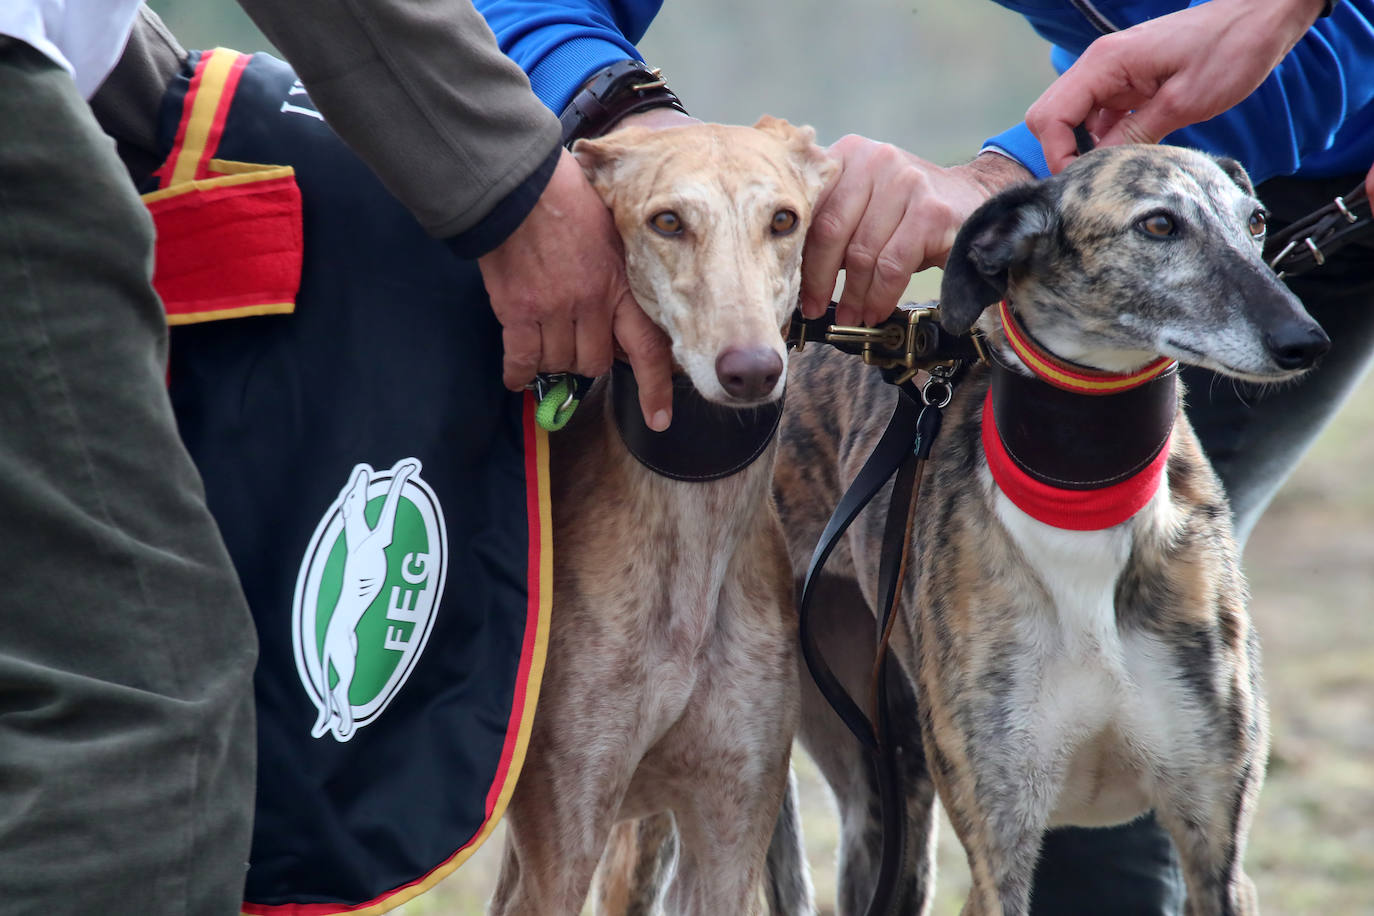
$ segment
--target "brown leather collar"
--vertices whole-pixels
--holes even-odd
[[[1115,393],[1086,395],[1068,391],[1011,369],[994,358],[991,369],[992,402],[997,433],[1015,465],[1036,481],[1062,489],[1077,490],[1103,489],[1132,476],[1156,458],[1175,421],[1178,405],[1176,367],[1136,386]]]
[[[610,383],[610,394],[616,426],[627,449],[642,464],[662,476],[681,481],[703,482],[721,479],[742,471],[760,457],[774,437],[783,410],[783,398],[757,407],[738,409],[716,404],[704,399],[685,376],[674,375],[672,424],[662,433],[650,430],[644,422],[638,399],[638,389],[630,365],[617,359],[613,365]]]

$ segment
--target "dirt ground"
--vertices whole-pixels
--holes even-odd
[[[1374,384],[1367,381],[1290,479],[1253,534],[1245,558],[1253,595],[1251,610],[1263,639],[1267,688],[1273,719],[1273,751],[1246,862],[1268,916],[1364,916],[1374,911],[1374,474]],[[499,864],[500,830],[470,862],[430,893],[405,906],[405,916],[466,916],[482,912]],[[796,762],[801,780],[808,851],[822,914],[830,914],[835,882],[836,822],[828,795],[809,759]],[[942,824],[936,916],[955,915],[967,885],[967,868],[947,824]]]

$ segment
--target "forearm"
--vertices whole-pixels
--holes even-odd
[[[468,0],[451,0],[438,4],[401,0],[372,4],[334,0],[241,0],[241,5],[287,57],[326,120],[434,236],[449,237],[472,230],[525,184],[559,145],[557,119],[531,94],[526,77],[498,48],[492,32]]]

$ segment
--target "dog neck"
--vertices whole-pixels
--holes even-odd
[[[641,464],[660,475],[674,480],[699,482],[717,480],[739,473],[763,455],[775,435],[782,412],[783,398],[754,408],[737,409],[715,404],[703,398],[684,376],[674,376],[672,422],[667,431],[655,432],[644,423],[638,397],[638,388],[630,365],[618,360],[613,363],[610,387],[612,411],[617,429],[626,448]]]
[[[1069,530],[1100,530],[1126,521],[1148,503],[1160,486],[1168,453],[1168,444],[1178,409],[1176,362],[1158,359],[1132,374],[1117,375],[1062,361],[1035,343],[1005,302],[1000,306],[1008,345],[1021,362],[1022,371],[995,357],[992,362],[991,383],[984,405],[982,438],[988,465],[999,488],[1023,511],[1045,524]]]

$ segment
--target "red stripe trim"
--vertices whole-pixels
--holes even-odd
[[[174,141],[168,157],[155,173],[159,180],[158,188],[166,187],[171,178],[171,174],[185,141],[186,134],[193,110],[196,96],[200,89],[206,67],[214,51],[201,52],[182,103],[182,111]]]
[[[207,165],[217,150],[239,81],[250,60],[249,55],[239,53],[223,84],[219,101],[201,158],[197,165],[195,178],[199,180],[211,176]],[[216,53],[238,53],[221,50]]]
[[[529,678],[540,621],[541,590],[542,532],[538,432],[535,415],[536,405],[533,394],[527,392],[522,404],[522,424],[524,432],[527,524],[527,616],[511,714],[506,731],[505,744],[495,779],[487,794],[486,811],[490,815],[507,777],[521,731],[519,726],[527,707]]]
[[[1020,509],[1040,522],[1060,529],[1084,531],[1107,529],[1128,520],[1144,507],[1159,489],[1167,462],[1172,432],[1154,459],[1138,473],[1127,479],[1103,488],[1091,490],[1067,490],[1048,485],[1029,476],[1012,460],[996,430],[991,390],[985,398],[982,427],[982,442],[989,468],[998,487]]]

